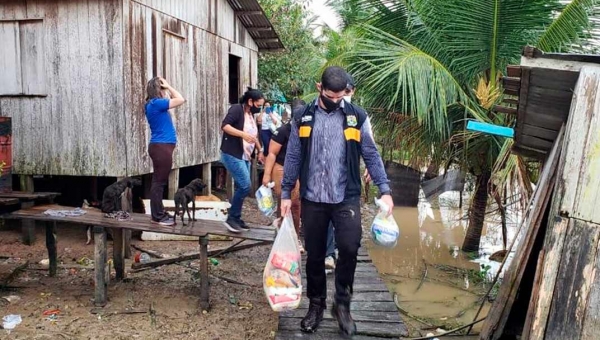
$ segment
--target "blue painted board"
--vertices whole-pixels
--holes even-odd
[[[488,134],[496,135],[510,138],[514,138],[514,130],[515,129],[511,128],[492,124],[473,121],[467,121],[467,130],[482,132]]]

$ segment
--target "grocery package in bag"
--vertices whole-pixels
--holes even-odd
[[[376,204],[380,210],[376,216],[371,226],[371,236],[375,244],[385,247],[392,248],[396,246],[399,235],[400,234],[398,226],[395,220],[391,214],[388,217],[389,207],[384,202],[378,199],[374,199]]]
[[[277,208],[276,202],[273,195],[272,189],[274,186],[274,182],[270,182],[267,186],[261,185],[255,194],[256,199],[260,210],[263,214],[269,217],[273,215]]]
[[[301,268],[301,257],[300,250],[298,246],[298,237],[295,230],[291,214],[289,212],[284,218],[275,240],[266,264],[263,275],[263,286],[266,296],[271,307],[275,312],[279,312],[296,309],[300,304],[302,293]]]

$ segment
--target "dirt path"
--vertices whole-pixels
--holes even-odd
[[[100,314],[92,314],[93,304],[93,269],[75,269],[59,268],[58,277],[50,278],[45,270],[32,269],[40,266],[39,262],[47,257],[43,228],[37,228],[37,242],[31,247],[21,245],[19,228],[0,228],[0,256],[9,258],[0,261],[28,260],[31,264],[29,269],[20,274],[10,285],[24,287],[13,291],[0,291],[0,296],[16,295],[20,297],[20,301],[9,303],[0,298],[0,317],[10,314],[20,314],[24,321],[10,334],[0,329],[0,339],[208,339],[212,340],[263,339],[272,339],[277,327],[277,314],[271,311],[262,291],[262,272],[271,247],[263,246],[224,255],[218,258],[219,264],[210,266],[211,280],[211,311],[207,314],[202,314],[198,307],[199,283],[197,271],[198,260],[136,273],[129,273],[125,282],[111,282],[108,289],[109,303]],[[58,242],[59,264],[74,265],[84,257],[93,258],[93,245],[86,246],[86,230],[80,227],[58,226]],[[198,251],[197,243],[192,241],[146,241],[134,240],[133,243],[143,248],[173,255],[178,255]],[[247,200],[244,210],[245,220],[267,225],[270,221],[262,216],[256,209],[254,200]],[[110,315],[110,311],[121,311],[126,309],[144,312],[139,314]],[[54,309],[61,310],[56,320],[51,320],[42,313]],[[364,221],[369,224],[372,219],[372,210],[363,209]],[[208,249],[228,246],[231,242],[211,242]],[[229,283],[216,277],[231,279],[248,284],[242,285]],[[129,259],[125,268],[131,268]],[[113,253],[109,243],[109,254]]]
[[[37,242],[31,248],[21,244],[18,229],[0,230],[0,256],[29,260],[31,264],[30,268],[18,276],[10,285],[27,287],[13,291],[0,291],[0,296],[15,295],[21,297],[18,302],[9,303],[0,299],[0,317],[10,314],[20,314],[24,321],[8,335],[6,330],[0,330],[0,339],[220,339],[270,339],[277,328],[277,314],[272,312],[264,297],[262,286],[262,271],[271,246],[259,247],[221,256],[218,265],[211,265],[211,311],[203,315],[198,308],[199,284],[197,270],[199,263],[195,261],[162,267],[152,270],[129,274],[125,282],[111,282],[108,289],[109,302],[102,314],[92,314],[93,270],[59,268],[58,277],[50,278],[45,270],[36,270],[31,267],[39,267],[39,262],[47,257],[44,241],[43,228],[38,228]],[[93,258],[93,245],[86,246],[86,229],[60,226],[58,230],[59,263],[70,266],[83,257]],[[162,241],[146,242],[135,239],[133,243],[145,248],[173,255],[183,254],[197,251],[197,241]],[[252,202],[248,202],[244,213],[248,221],[269,223],[252,208]],[[105,315],[111,311],[118,311],[132,309],[146,312],[141,314]],[[60,309],[57,320],[49,320],[42,312],[54,309]],[[214,276],[228,278],[245,283],[249,285],[232,284],[219,279]],[[208,249],[226,246],[232,242],[211,242]]]

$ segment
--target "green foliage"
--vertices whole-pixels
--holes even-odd
[[[588,19],[597,14],[600,10],[600,1],[596,0],[573,0],[562,8],[559,15],[545,31],[541,36],[538,41],[537,47],[545,51],[555,51],[559,52],[576,50],[581,43],[592,36],[593,23]]]
[[[314,86],[316,78],[315,74],[324,61],[320,56],[319,45],[313,36],[312,27],[313,20],[309,16],[303,5],[303,1],[285,0],[258,0],[285,46],[285,51],[279,52],[268,52],[260,53],[258,64],[259,88],[264,91],[268,98],[272,99],[282,92],[288,101],[302,95]]]
[[[558,0],[492,0],[488,1],[470,0],[344,0],[369,14],[368,19],[346,30],[352,29],[355,37],[351,47],[340,48],[337,40],[333,40],[337,48],[327,51],[339,51],[343,55],[327,56],[328,60],[342,60],[356,78],[362,99],[371,114],[376,135],[390,146],[411,154],[422,167],[433,159],[445,163],[459,163],[463,169],[475,175],[494,169],[493,184],[500,184],[512,179],[520,179],[520,183],[529,183],[528,168],[522,158],[510,153],[512,142],[505,139],[465,130],[466,120],[475,120],[505,126],[514,126],[515,117],[493,112],[493,106],[501,101],[502,93],[498,79],[508,64],[519,64],[521,50],[526,44],[539,46],[548,52],[570,50],[575,46],[585,44],[585,38],[591,36],[591,15],[598,10],[598,0],[574,0],[565,6]]]

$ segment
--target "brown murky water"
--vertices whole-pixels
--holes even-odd
[[[499,218],[487,217],[480,254],[475,258],[470,258],[459,250],[465,235],[467,222],[464,218],[469,203],[465,200],[464,209],[458,209],[458,193],[445,193],[435,200],[433,209],[423,198],[418,208],[395,208],[394,216],[400,228],[401,235],[397,247],[390,249],[372,246],[371,253],[374,263],[390,288],[395,294],[396,303],[403,312],[405,321],[411,325],[414,335],[429,333],[429,329],[443,328],[449,329],[472,321],[493,277],[499,268],[500,263],[489,261],[489,255],[502,248],[502,236]],[[516,213],[511,213],[508,219],[508,242],[514,237],[518,222]],[[491,304],[487,301],[480,316],[485,316]],[[481,265],[490,266],[486,271]]]

